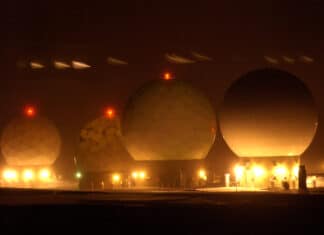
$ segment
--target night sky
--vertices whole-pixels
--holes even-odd
[[[323,79],[324,22],[324,4],[321,0],[289,1],[213,1],[187,1],[182,3],[149,1],[128,1],[132,4],[124,4],[119,1],[102,1],[101,5],[93,1],[32,1],[6,0],[1,2],[0,16],[1,42],[0,62],[1,70],[0,93],[0,124],[1,130],[11,118],[21,114],[22,107],[27,103],[36,105],[39,109],[39,113],[53,120],[61,132],[63,143],[61,154],[55,165],[60,172],[70,172],[74,169],[73,158],[79,130],[89,121],[101,115],[106,106],[115,106],[120,115],[128,97],[140,86],[150,79],[158,79],[164,71],[170,71],[175,74],[176,78],[186,80],[204,92],[210,99],[217,111],[226,90],[232,82],[250,70],[266,67],[273,67],[285,70],[301,78],[313,93],[319,113],[319,127],[314,140],[309,149],[304,153],[303,158],[309,171],[324,171],[324,151],[322,145],[324,131],[322,127],[324,107]],[[231,163],[236,159],[218,133],[215,144],[208,157],[221,170],[224,162]],[[211,61],[200,62],[189,64],[172,64],[165,59],[165,53],[174,53],[193,60],[192,51],[211,57]],[[73,59],[83,61],[91,65],[90,69],[77,71],[72,69],[58,71],[53,68],[53,60],[61,60],[69,62]],[[113,66],[106,63],[109,56],[127,61],[127,66]],[[45,69],[33,70],[27,66],[30,60],[38,61],[45,65]],[[282,56],[296,59],[293,64],[285,62]],[[279,63],[273,64],[266,60],[265,56],[276,59]],[[314,61],[308,62],[303,56],[311,57]]]

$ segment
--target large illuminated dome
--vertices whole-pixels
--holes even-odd
[[[45,118],[39,117],[28,118],[28,117],[14,118],[5,128],[2,135],[1,141],[2,153],[8,165],[15,166],[37,166],[52,165],[58,156],[60,151],[61,140],[57,129],[52,122]]]
[[[120,123],[118,118],[110,118],[102,117],[92,121],[85,126],[81,131],[80,136],[80,141],[77,153],[77,164],[78,168],[84,171],[89,172],[116,171],[125,170],[126,164],[133,160],[132,159],[125,148],[121,140],[120,127]]]
[[[214,110],[208,99],[199,91],[182,81],[172,79],[170,80],[156,80],[149,83],[140,88],[130,99],[127,105],[123,116],[122,127],[124,141],[128,150],[135,160],[179,160],[202,159],[206,157],[215,139],[216,121]]]
[[[234,153],[241,157],[299,156],[305,151],[310,144],[315,134],[317,127],[317,113],[312,95],[303,82],[293,75],[283,71],[272,69],[263,69],[250,72],[244,75],[230,87],[225,95],[223,104],[220,113],[220,127],[225,140]]]

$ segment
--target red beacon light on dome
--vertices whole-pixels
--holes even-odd
[[[35,107],[31,106],[26,106],[24,110],[24,112],[25,116],[30,117],[30,118],[35,117],[36,113],[36,111]]]
[[[163,75],[163,79],[165,80],[169,80],[173,79],[173,77],[171,73],[167,72],[166,71]]]
[[[109,119],[113,119],[115,116],[115,110],[114,109],[109,107],[110,108],[107,108],[105,112],[105,116]]]

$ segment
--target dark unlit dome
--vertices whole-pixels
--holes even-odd
[[[58,156],[60,151],[61,140],[57,129],[52,122],[45,118],[38,117],[30,118],[23,117],[14,119],[5,127],[2,135],[1,142],[2,152],[8,165],[15,166],[25,166],[50,165],[54,163]]]
[[[273,69],[263,69],[250,72],[243,76],[230,87],[225,95],[223,104],[220,113],[220,126],[222,134],[225,140],[234,153],[241,157],[299,156],[305,151],[310,144],[315,134],[317,127],[317,114],[316,109],[312,95],[303,82],[296,77],[286,72]]]
[[[103,117],[95,120],[89,123],[81,130],[80,137],[80,141],[77,153],[77,164],[78,168],[84,171],[92,172],[111,171],[119,171],[126,170],[125,168],[132,159],[128,153],[121,140],[120,128],[120,124],[119,119],[115,117],[111,119]]]
[[[135,160],[179,160],[202,159],[206,157],[215,139],[216,121],[214,110],[208,99],[199,91],[184,82],[174,79],[172,80],[156,80],[149,83],[138,90],[130,99],[127,105],[123,116],[122,127],[124,142],[128,150]]]

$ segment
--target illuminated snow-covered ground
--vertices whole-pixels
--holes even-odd
[[[208,192],[253,192],[257,191],[262,192],[268,191],[269,190],[256,188],[250,187],[213,187],[211,188],[200,188],[196,189],[197,191]]]
[[[28,184],[24,183],[6,183],[2,182],[0,183],[0,187],[5,188],[13,188],[32,189],[49,189],[68,190],[78,190],[78,184],[77,182],[63,181],[54,181],[56,182],[43,183],[39,183],[31,184],[33,183]]]

